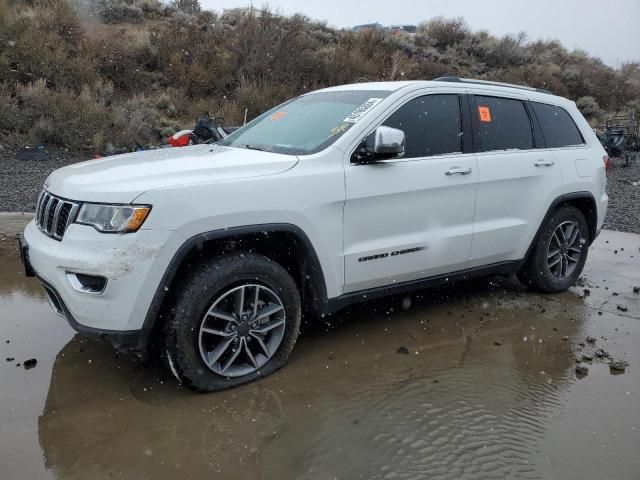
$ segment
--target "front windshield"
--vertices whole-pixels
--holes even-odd
[[[254,149],[293,155],[304,155],[319,152],[333,143],[348,130],[366,113],[389,94],[389,91],[378,91],[352,90],[345,91],[319,92],[305,95],[278,106],[262,115],[220,142],[219,145]]]

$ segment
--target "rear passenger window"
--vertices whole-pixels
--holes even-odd
[[[400,129],[405,132],[406,141],[404,158],[413,158],[460,152],[462,151],[462,130],[459,95],[450,94],[435,94],[423,96],[412,100],[401,107],[384,122],[385,126]]]
[[[547,148],[556,148],[570,146],[580,145],[585,143],[583,138],[577,126],[567,111],[560,107],[551,105],[534,102],[530,102],[540,125],[542,130]]]
[[[483,152],[497,150],[519,149],[524,150],[533,148],[533,136],[530,118],[522,101],[518,100],[505,98],[476,96],[477,111],[475,113],[477,120],[478,129],[475,141],[477,151]]]

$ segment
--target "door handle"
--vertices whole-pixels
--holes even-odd
[[[445,171],[445,175],[449,176],[457,174],[462,175],[467,175],[471,173],[473,169],[466,167],[460,167],[454,166]]]
[[[536,167],[545,166],[549,167],[554,165],[555,163],[554,161],[550,160],[545,160],[541,159],[537,161],[534,164]]]

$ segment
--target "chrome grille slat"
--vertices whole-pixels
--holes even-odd
[[[53,219],[52,225],[51,232],[54,238],[59,239],[63,238],[57,234],[57,228],[61,210],[64,205],[64,201],[58,201],[54,214]]]
[[[45,190],[43,190],[38,199],[36,206],[35,222],[40,231],[46,235],[56,240],[61,241],[67,229],[74,221],[80,207],[80,203],[74,202],[54,196]]]
[[[45,200],[46,202],[44,207],[44,211],[42,221],[44,232],[48,234],[47,228],[48,218],[50,211],[50,207],[53,200],[52,196],[48,195]]]
[[[57,199],[55,198],[50,202],[49,209],[49,214],[47,218],[47,229],[50,235],[53,236],[54,228],[53,230],[54,224],[55,212],[57,208],[57,205],[61,202]]]
[[[45,192],[44,192],[40,207],[39,216],[39,224],[42,228],[44,218],[44,214],[46,206],[49,200],[49,195]]]
[[[66,230],[71,224],[74,221],[79,209],[79,204],[72,204],[72,205],[68,218],[66,225],[64,229],[66,232]]]
[[[37,225],[39,226],[40,224],[40,214],[42,206],[42,201],[46,191],[42,191],[38,197],[38,199],[36,205],[36,209],[35,220]]]

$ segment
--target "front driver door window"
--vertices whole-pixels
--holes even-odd
[[[460,109],[460,99],[458,95],[427,95],[411,100],[385,121],[383,125],[403,130],[406,137],[405,158],[418,158],[446,154],[462,152],[462,129]]]

